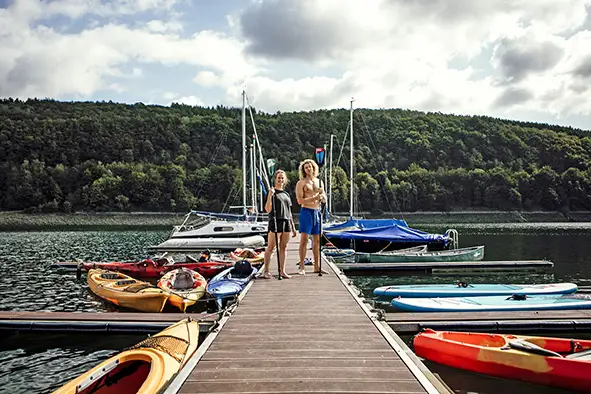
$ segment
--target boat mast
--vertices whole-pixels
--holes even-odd
[[[247,183],[246,162],[246,151],[247,147],[246,136],[246,94],[244,89],[242,92],[242,167],[243,203],[243,214],[246,219],[247,213],[247,192],[246,187]]]
[[[254,146],[251,142],[249,151],[250,153],[250,165],[251,173],[250,171],[251,177],[250,175],[251,191],[251,198],[252,204],[251,209],[253,214],[256,213],[256,194],[255,173],[254,150]]]
[[[330,141],[330,153],[329,172],[328,193],[329,198],[328,199],[328,209],[329,213],[332,212],[332,176],[333,154],[333,142],[334,134],[331,134]]]
[[[353,219],[354,205],[354,186],[353,163],[354,165],[353,159],[354,155],[353,146],[353,106],[354,98],[351,98],[350,105],[350,219]]]

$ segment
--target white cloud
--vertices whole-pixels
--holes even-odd
[[[192,106],[203,106],[205,105],[203,101],[199,98],[195,96],[185,96],[173,100],[167,105],[172,105],[170,104],[175,103],[184,104]]]
[[[44,15],[43,10],[75,17],[90,12],[95,14],[124,13],[163,7],[167,9],[173,2],[162,0],[143,0],[106,3],[98,1],[59,0],[49,3],[23,0],[0,12],[0,54],[0,95],[23,97],[62,97],[68,95],[89,95],[105,87],[105,78],[109,76],[120,76],[124,74],[120,68],[132,62],[156,63],[168,65],[185,64],[213,69],[227,83],[235,83],[256,72],[256,67],[243,56],[243,46],[238,40],[213,31],[203,30],[188,37],[181,37],[174,32],[180,30],[168,22],[152,20],[145,26],[134,28],[121,24],[108,24],[86,29],[76,34],[62,34],[42,24],[33,27],[25,26],[31,21]],[[132,71],[132,77],[141,75],[140,68]]]
[[[159,87],[146,85],[146,93],[155,91],[168,102],[179,101],[194,105],[216,102],[237,105],[244,83],[255,106],[266,111],[346,107],[352,95],[361,107],[396,107],[457,113],[509,116],[527,111],[550,114],[557,118],[574,114],[591,115],[591,41],[591,33],[583,27],[591,25],[591,0],[455,0],[322,0],[259,0],[239,5],[246,8],[227,15],[218,29],[207,30],[181,23],[182,0],[126,0],[117,2],[98,0],[17,0],[8,8],[0,10],[0,95],[53,97],[86,96],[105,89],[123,90],[133,76],[150,84],[150,64],[167,65],[173,74],[177,65],[193,67],[195,88],[199,97],[187,95],[186,86],[169,86],[164,94]],[[63,34],[47,26],[49,19],[57,15],[79,20],[88,19],[89,24],[78,33]],[[205,96],[221,89],[226,98]],[[208,9],[204,6],[198,12],[205,20]]]
[[[561,2],[550,0],[460,0],[452,2],[444,0],[373,0],[363,3],[353,0],[328,0],[321,2],[310,0],[260,0],[242,13],[238,21],[251,53],[272,60],[278,59],[337,68],[341,74],[327,80],[317,77],[275,80],[259,77],[248,79],[249,91],[258,98],[256,107],[269,110],[306,109],[347,105],[349,96],[355,96],[359,105],[371,107],[389,106],[456,113],[510,114],[513,108],[550,112],[556,114],[591,114],[591,91],[573,79],[572,70],[587,57],[591,68],[591,42],[583,37],[589,33],[579,31],[586,19],[590,0],[572,0]],[[450,65],[457,60],[466,65],[458,70]],[[516,76],[500,84],[501,77]],[[495,46],[499,49],[496,56],[491,53]],[[512,105],[499,106],[505,100]]]

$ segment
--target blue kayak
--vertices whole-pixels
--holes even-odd
[[[435,297],[464,297],[487,296],[502,295],[525,294],[529,295],[552,294],[567,294],[576,292],[578,288],[576,284],[572,283],[534,284],[470,284],[463,282],[458,282],[454,284],[431,284],[403,285],[383,286],[374,289],[373,294],[380,299],[390,299],[396,297],[408,297],[412,298]]]
[[[591,297],[580,295],[535,295],[531,296],[521,295],[516,295],[512,296],[459,297],[451,298],[394,298],[391,302],[392,306],[402,311],[413,312],[440,312],[513,311],[544,310],[560,310],[591,309]]]
[[[257,269],[249,264],[240,264],[248,261],[244,260],[236,263],[235,265],[221,272],[212,278],[207,285],[207,292],[216,298],[216,302],[220,309],[224,306],[226,301],[233,296],[237,295],[256,274],[257,273]]]

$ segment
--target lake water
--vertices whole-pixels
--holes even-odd
[[[0,284],[0,310],[55,311],[107,311],[111,309],[89,292],[85,280],[77,280],[74,273],[61,273],[50,267],[54,262],[78,259],[87,260],[126,260],[146,258],[146,247],[161,242],[168,233],[167,229],[160,231],[72,231],[8,232],[0,233],[0,269],[4,276]],[[455,226],[460,233],[460,246],[486,245],[485,260],[511,260],[548,259],[556,264],[549,274],[517,273],[471,276],[467,280],[474,282],[534,283],[572,281],[580,285],[591,285],[591,225],[587,223],[528,224]],[[38,334],[26,333],[7,335],[3,334],[0,340],[0,393],[44,393],[49,392],[103,360],[145,338],[141,335]],[[502,393],[561,393],[563,391],[486,377],[428,363],[456,393],[497,393],[502,386]],[[441,276],[394,277],[380,276],[376,277],[353,277],[354,283],[369,297],[374,287],[396,283],[430,283],[455,281],[459,277]],[[409,344],[412,338],[406,336],[406,340]]]

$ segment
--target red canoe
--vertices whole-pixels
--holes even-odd
[[[460,332],[440,332],[428,329],[414,337],[413,347],[417,355],[428,360],[449,366],[484,374],[584,392],[591,392],[590,378],[591,374],[591,340],[581,340],[557,338]]]
[[[179,268],[187,268],[197,272],[205,277],[212,277],[226,269],[233,266],[234,262],[209,261],[198,261],[193,259],[182,262],[175,262],[171,259],[165,257],[154,260],[150,259],[134,262],[94,262],[82,263],[81,266],[88,271],[93,268],[99,268],[121,272],[136,278],[158,278],[170,271]]]

